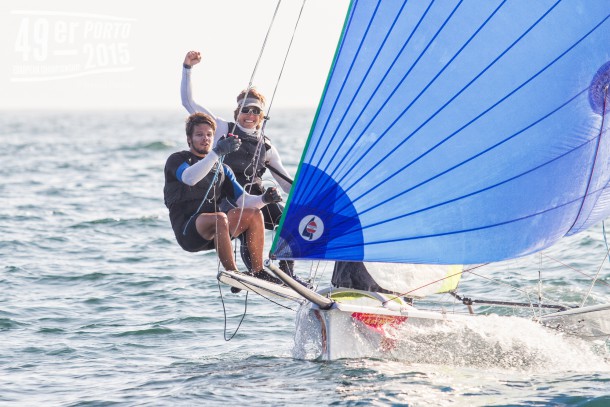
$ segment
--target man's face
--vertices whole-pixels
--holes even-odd
[[[195,125],[191,139],[190,147],[190,151],[194,154],[198,156],[203,156],[208,154],[212,147],[213,140],[214,136],[214,132],[211,126],[205,123]]]

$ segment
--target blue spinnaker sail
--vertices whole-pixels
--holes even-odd
[[[365,1],[352,1],[345,26],[273,250],[278,258],[295,258],[390,262],[468,264],[497,261],[529,254],[548,247],[563,237],[586,229],[610,215],[610,174],[607,106],[610,77],[610,4],[607,0],[525,1]]]

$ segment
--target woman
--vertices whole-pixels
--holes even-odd
[[[191,86],[191,68],[201,61],[201,54],[196,51],[189,51],[184,58],[181,85],[181,94],[182,104],[190,114],[200,112],[210,115],[215,119],[217,126],[214,138],[214,146],[221,137],[231,133],[237,135],[242,142],[238,150],[224,157],[224,161],[234,172],[237,180],[249,194],[260,195],[264,193],[265,189],[262,184],[262,176],[268,166],[273,168],[272,175],[285,193],[289,193],[291,184],[287,179],[292,178],[283,165],[279,154],[268,138],[262,135],[260,131],[265,117],[265,97],[253,88],[241,92],[237,97],[237,107],[234,112],[234,123],[217,116],[208,109],[198,104],[193,100]],[[284,207],[276,203],[272,203],[262,208],[266,229],[271,230],[278,224]],[[279,266],[285,272],[294,277],[292,270],[293,262],[280,261]],[[241,244],[242,259],[250,269],[250,259],[245,245]]]

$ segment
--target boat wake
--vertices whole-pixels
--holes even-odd
[[[491,316],[473,318],[466,324],[458,322],[445,322],[422,326],[404,324],[398,327],[386,327],[384,339],[373,340],[376,334],[358,321],[351,319],[345,319],[341,332],[334,331],[334,335],[340,335],[345,346],[340,355],[344,358],[374,358],[407,362],[413,364],[426,364],[486,369],[515,370],[532,372],[557,371],[610,371],[610,345],[605,341],[592,342],[557,332],[550,331],[537,323],[518,317]],[[320,323],[312,313],[301,310],[297,316],[297,326],[293,356],[302,359],[315,359],[321,354],[324,339],[320,332]]]

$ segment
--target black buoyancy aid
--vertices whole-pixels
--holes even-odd
[[[252,182],[257,183],[261,183],[261,178],[266,169],[266,153],[271,147],[266,138],[263,143],[259,145],[257,137],[246,133],[233,123],[229,123],[229,130],[239,137],[242,143],[238,150],[229,154],[224,157],[224,163],[228,165],[233,171],[239,184],[243,186]]]
[[[218,163],[216,163],[207,175],[193,186],[186,185],[177,180],[170,185],[166,185],[166,191],[165,202],[168,208],[174,204],[179,203],[191,203],[187,206],[194,206],[196,202],[195,210],[207,193],[208,192],[207,198],[201,208],[200,213],[216,211],[215,207],[220,200],[221,191],[220,187],[226,178],[223,170],[218,171],[218,177],[214,187],[210,188],[212,182],[217,171]],[[195,156],[185,151],[185,159],[191,166],[200,160]]]

